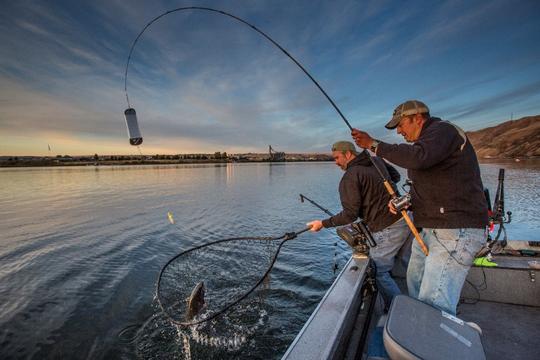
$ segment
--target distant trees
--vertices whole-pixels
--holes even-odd
[[[220,152],[218,151],[212,154],[177,154],[173,155],[159,154],[152,155],[151,158],[154,160],[179,160],[183,159],[190,160],[224,160],[228,159],[228,154],[225,152]],[[131,158],[128,156],[117,156],[116,158],[119,160],[127,160]]]
[[[215,159],[219,159],[219,160],[223,159],[227,159],[227,153],[225,152],[221,153],[218,151],[219,152],[215,152],[213,158]]]

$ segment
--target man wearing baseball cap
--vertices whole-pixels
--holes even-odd
[[[376,266],[376,281],[381,292],[387,308],[389,307],[393,297],[401,293],[396,283],[390,274],[394,264],[395,259],[402,248],[404,248],[402,253],[408,262],[410,243],[410,230],[401,216],[389,213],[386,205],[390,198],[377,172],[365,151],[358,153],[353,143],[346,141],[340,141],[333,144],[332,149],[332,155],[336,164],[345,172],[339,184],[339,192],[343,211],[325,220],[315,220],[309,223],[312,231],[349,224],[361,218],[367,225],[377,243],[376,247],[370,249],[369,254]],[[387,178],[391,178],[393,182],[397,182],[401,179],[397,170],[380,158],[372,157]]]
[[[413,243],[411,257],[407,273],[407,282],[409,295],[455,315],[462,287],[475,255],[486,240],[486,226],[488,222],[487,205],[483,190],[478,161],[474,150],[464,131],[452,124],[435,117],[430,116],[429,109],[423,102],[416,100],[409,100],[397,106],[390,121],[384,126],[389,129],[397,128],[397,133],[403,136],[409,144],[390,144],[373,139],[368,133],[355,129],[351,133],[357,145],[371,150],[379,156],[408,170],[408,176],[412,181],[411,192],[414,221],[416,226],[423,228],[422,237],[429,250],[429,256],[425,256],[416,242]],[[394,208],[389,204],[391,211],[395,212]]]

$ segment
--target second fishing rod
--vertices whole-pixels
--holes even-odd
[[[336,229],[336,233],[354,250],[356,255],[363,255],[367,256],[369,253],[369,249],[377,246],[377,245],[370,231],[362,220],[361,220],[348,225],[339,227]],[[304,195],[300,193],[300,200],[302,203],[306,200],[330,216],[334,216],[335,215],[317,203]]]

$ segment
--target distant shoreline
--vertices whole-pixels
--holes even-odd
[[[333,158],[327,154],[288,154],[285,158],[278,161],[272,160],[262,154],[249,154],[249,156],[233,156],[222,158],[212,158],[213,155],[203,154],[197,155],[184,155],[189,158],[180,158],[181,155],[129,156],[99,156],[95,157],[85,156],[40,157],[24,156],[6,156],[0,157],[0,167],[47,167],[70,166],[114,166],[147,165],[204,164],[247,163],[274,163],[297,162],[314,162],[333,161]]]
[[[31,157],[0,157],[0,168],[40,167],[58,167],[101,166],[122,166],[145,165],[172,165],[195,164],[260,163],[285,163],[308,162],[334,162],[333,158],[329,155],[323,154],[312,154],[309,156],[289,158],[279,161],[272,161],[263,158],[243,159],[235,159],[231,158],[225,159],[153,159],[149,158],[139,159],[132,157],[128,160],[115,160],[107,159],[89,160],[85,157],[81,160],[77,158],[64,159]],[[531,157],[529,158],[478,158],[479,162],[488,164],[491,163],[540,163],[540,157]]]
[[[298,160],[276,161],[227,161],[205,160],[179,161],[141,161],[119,162],[109,162],[105,161],[95,162],[80,162],[52,163],[30,162],[20,162],[13,164],[7,164],[1,163],[0,168],[40,167],[73,167],[96,166],[122,166],[145,165],[173,165],[196,164],[221,164],[260,163],[268,163],[272,164],[289,163],[309,162],[309,163],[334,161],[331,159],[326,160]]]

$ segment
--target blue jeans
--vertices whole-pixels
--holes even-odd
[[[378,246],[370,248],[370,255],[376,266],[376,281],[385,303],[385,306],[388,307],[395,296],[401,294],[399,287],[391,276],[390,272],[394,266],[395,260],[399,252],[402,256],[400,260],[404,262],[405,269],[407,266],[409,255],[411,233],[404,219],[403,218],[381,231],[372,234]]]
[[[486,241],[485,229],[466,228],[462,229],[429,229],[425,228],[421,234],[424,241],[429,251],[429,255],[425,257],[417,241],[413,241],[412,251],[407,274],[407,283],[409,295],[449,313],[455,315],[462,287],[476,254]]]

